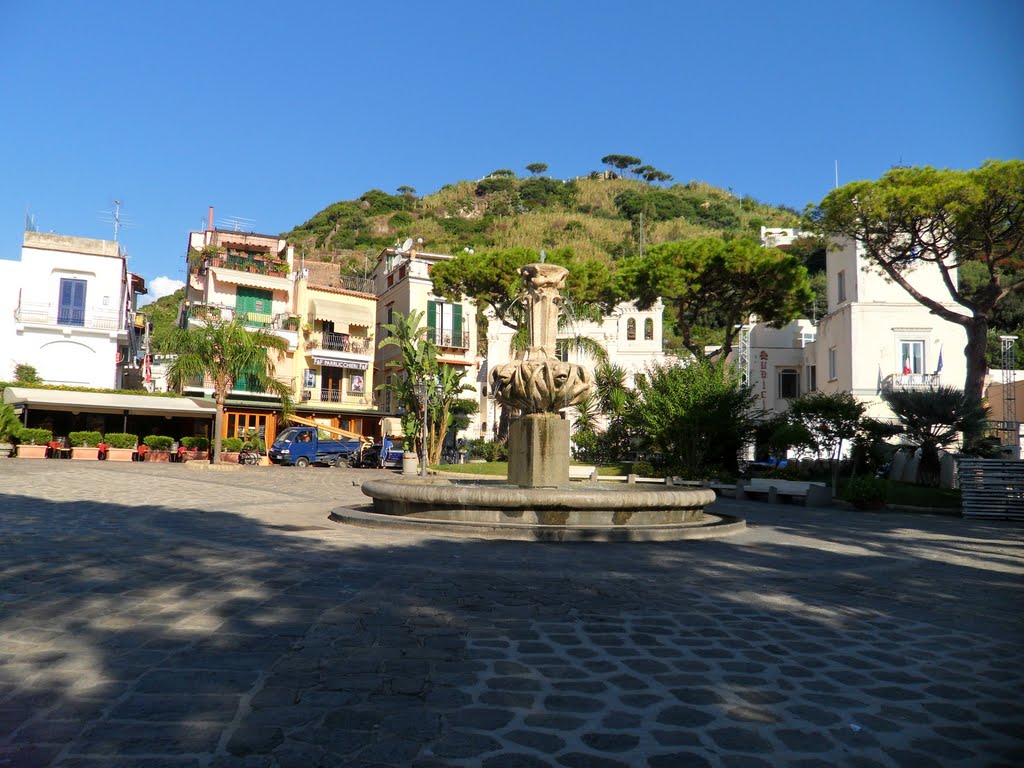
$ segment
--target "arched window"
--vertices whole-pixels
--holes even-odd
[[[627,320],[627,340],[636,340],[636,322],[635,318],[631,318]]]
[[[650,341],[654,339],[654,324],[652,318],[647,318],[644,322],[644,339]]]
[[[799,397],[799,387],[800,377],[799,373],[796,369],[784,368],[779,370],[778,378],[779,398],[792,399]]]

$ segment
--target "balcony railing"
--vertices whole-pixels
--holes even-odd
[[[469,331],[464,331],[460,333],[454,333],[450,331],[432,328],[428,329],[428,338],[432,341],[439,347],[444,347],[462,349],[469,349]]]
[[[321,348],[325,350],[359,354],[373,354],[373,337],[354,336],[338,333],[322,332],[320,342]]]
[[[247,377],[241,377],[230,391],[234,393],[244,393],[277,397],[266,390],[257,389]],[[204,390],[213,391],[214,385],[213,379],[207,376],[202,378],[195,377],[185,386],[185,390]],[[294,392],[295,377],[291,376],[276,375],[270,377]]]
[[[941,382],[941,375],[937,373],[932,374],[892,374],[883,379],[882,386],[882,390],[921,390],[933,388],[940,386]]]
[[[339,404],[344,403],[349,405],[360,404],[370,404],[370,397],[368,393],[346,392],[337,389],[319,388],[308,388],[302,390],[301,397],[302,402],[316,402],[334,404]]]
[[[230,321],[234,318],[247,327],[274,330],[290,330],[297,332],[297,328],[288,328],[289,320],[294,317],[285,313],[268,314],[270,313],[237,312],[236,308],[228,305],[208,303],[192,303],[187,310],[187,317],[199,321]]]
[[[284,277],[288,274],[287,262],[271,259],[250,258],[239,256],[227,255],[207,259],[205,263],[209,267],[230,269],[236,271]]]
[[[14,316],[17,322],[24,323],[103,330],[120,330],[124,328],[121,315],[118,311],[105,307],[88,307],[84,309],[71,308],[54,304],[23,302],[15,310]]]

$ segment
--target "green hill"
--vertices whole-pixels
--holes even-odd
[[[758,237],[761,226],[797,226],[799,218],[795,210],[764,204],[751,197],[739,198],[727,191],[698,181],[662,187],[643,181],[595,172],[586,177],[564,181],[542,176],[518,178],[503,169],[477,182],[461,181],[419,198],[408,186],[393,195],[372,189],[357,199],[335,202],[284,235],[303,257],[328,261],[363,263],[382,249],[410,238],[422,238],[424,250],[454,254],[464,249],[498,249],[521,246],[535,249],[571,246],[579,256],[612,261],[637,252],[644,245],[711,234],[725,238]]]

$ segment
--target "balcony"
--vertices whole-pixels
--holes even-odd
[[[460,333],[453,333],[452,331],[433,328],[428,328],[427,338],[434,342],[438,347],[442,347],[458,349],[468,349],[470,342],[470,335],[468,331],[464,331]]]
[[[882,391],[901,390],[925,390],[937,387],[941,385],[941,375],[937,373],[932,374],[892,374],[884,378],[882,382]]]
[[[345,392],[338,389],[316,388],[302,389],[301,402],[308,404],[313,403],[355,406],[365,406],[372,405],[369,394],[365,393]]]
[[[243,377],[236,381],[229,394],[238,395],[246,395],[279,399],[278,396],[265,390],[257,389],[247,377]],[[196,377],[184,387],[184,391],[201,391],[212,395],[214,391],[214,383],[211,377],[207,376],[201,379]],[[294,392],[295,377],[289,376],[276,375],[271,378],[284,385]]]
[[[16,307],[14,314],[15,320],[20,323],[96,330],[115,331],[124,330],[121,313],[117,310],[106,307],[88,307],[81,309],[65,307],[55,304],[23,302]]]
[[[243,272],[283,277],[287,275],[289,270],[286,262],[273,258],[264,259],[259,257],[235,255],[228,254],[206,259],[203,265],[209,268],[220,268]]]
[[[373,338],[328,332],[323,332],[320,336],[319,340],[313,339],[313,344],[318,343],[320,348],[324,350],[369,355],[373,355]]]

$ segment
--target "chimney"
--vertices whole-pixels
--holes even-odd
[[[208,231],[213,231],[214,227],[214,207],[209,205],[208,220]]]

